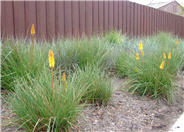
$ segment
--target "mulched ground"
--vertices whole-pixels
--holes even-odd
[[[116,131],[127,132],[167,132],[174,123],[179,116],[183,113],[184,109],[183,103],[184,99],[184,74],[178,76],[177,81],[178,89],[175,94],[176,94],[176,102],[172,104],[168,105],[165,100],[153,100],[149,98],[136,96],[124,91],[118,90],[122,87],[125,87],[124,83],[126,82],[126,79],[113,79],[113,86],[115,91],[110,102],[107,106],[103,106],[91,105],[85,107],[76,125],[79,128],[71,129],[74,131],[81,131],[104,132],[112,132]],[[11,114],[11,110],[8,107],[6,103],[2,100],[1,112],[2,126],[2,132],[14,132],[18,127],[10,125],[12,120],[17,116],[15,114]],[[23,129],[18,131],[24,131]]]

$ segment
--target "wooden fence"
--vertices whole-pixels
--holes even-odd
[[[179,16],[161,11],[156,9],[130,2],[126,1],[3,1],[1,4],[2,8],[1,13],[2,13],[1,20],[1,32],[3,36],[24,37],[29,37],[31,26],[33,24],[35,24],[36,32],[36,36],[43,39],[48,38],[48,39],[62,36],[66,37],[79,36],[86,35],[90,37],[91,35],[109,31],[113,29],[120,30],[128,35],[140,36],[144,36],[151,35],[160,31],[171,32],[174,34],[184,38],[184,18]]]

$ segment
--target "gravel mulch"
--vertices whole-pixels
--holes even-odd
[[[102,106],[101,107],[93,105],[85,107],[85,109],[80,120],[78,122],[79,130],[83,131],[104,132],[119,132],[117,131],[126,132],[165,132],[169,130],[171,126],[176,120],[184,111],[183,103],[184,97],[184,77],[180,76],[177,80],[178,80],[177,84],[179,87],[179,92],[176,93],[177,97],[177,101],[170,105],[165,102],[167,101],[159,100],[153,100],[149,98],[145,97],[140,97],[123,91],[117,90],[123,85],[125,80],[115,80],[113,84],[116,84],[113,86],[117,89],[113,95],[111,101],[106,107]]]

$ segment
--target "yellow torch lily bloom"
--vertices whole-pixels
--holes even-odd
[[[31,31],[31,35],[34,35],[35,33],[35,29],[34,24],[32,24]]]
[[[180,42],[176,40],[176,45],[180,44],[178,43]]]
[[[160,64],[160,69],[163,70],[164,68],[165,61],[162,61],[161,66]]]
[[[139,60],[139,54],[136,53],[136,60]]]
[[[144,56],[144,53],[141,49],[141,55]]]
[[[66,76],[65,71],[62,75],[62,81],[65,82],[66,80]]]
[[[65,71],[62,75],[62,78],[63,84],[66,90],[67,88],[66,76]]]
[[[163,58],[166,59],[166,55],[164,51],[163,54]]]
[[[54,68],[55,65],[54,54],[52,50],[49,50],[49,66],[50,68]]]
[[[139,48],[141,52],[143,49],[143,47],[142,42],[139,42]]]
[[[168,59],[171,59],[171,52],[169,52],[168,57]]]

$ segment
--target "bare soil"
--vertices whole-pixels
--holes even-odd
[[[107,106],[88,105],[84,109],[76,125],[77,127],[73,128],[72,131],[81,131],[104,132],[160,132],[167,132],[174,123],[179,116],[183,113],[184,109],[183,101],[184,101],[184,75],[179,75],[177,79],[177,84],[179,88],[175,92],[176,101],[172,104],[167,104],[167,102],[161,99],[155,100],[151,99],[147,97],[142,97],[135,95],[131,95],[130,93],[120,90],[122,87],[126,88],[125,86],[126,79],[113,79],[114,92],[111,100]],[[2,132],[14,132],[18,128],[16,124],[12,125],[11,123],[12,119],[16,119],[16,114],[12,113],[7,104],[1,99],[1,121]],[[23,129],[19,129],[19,131],[26,131]]]

